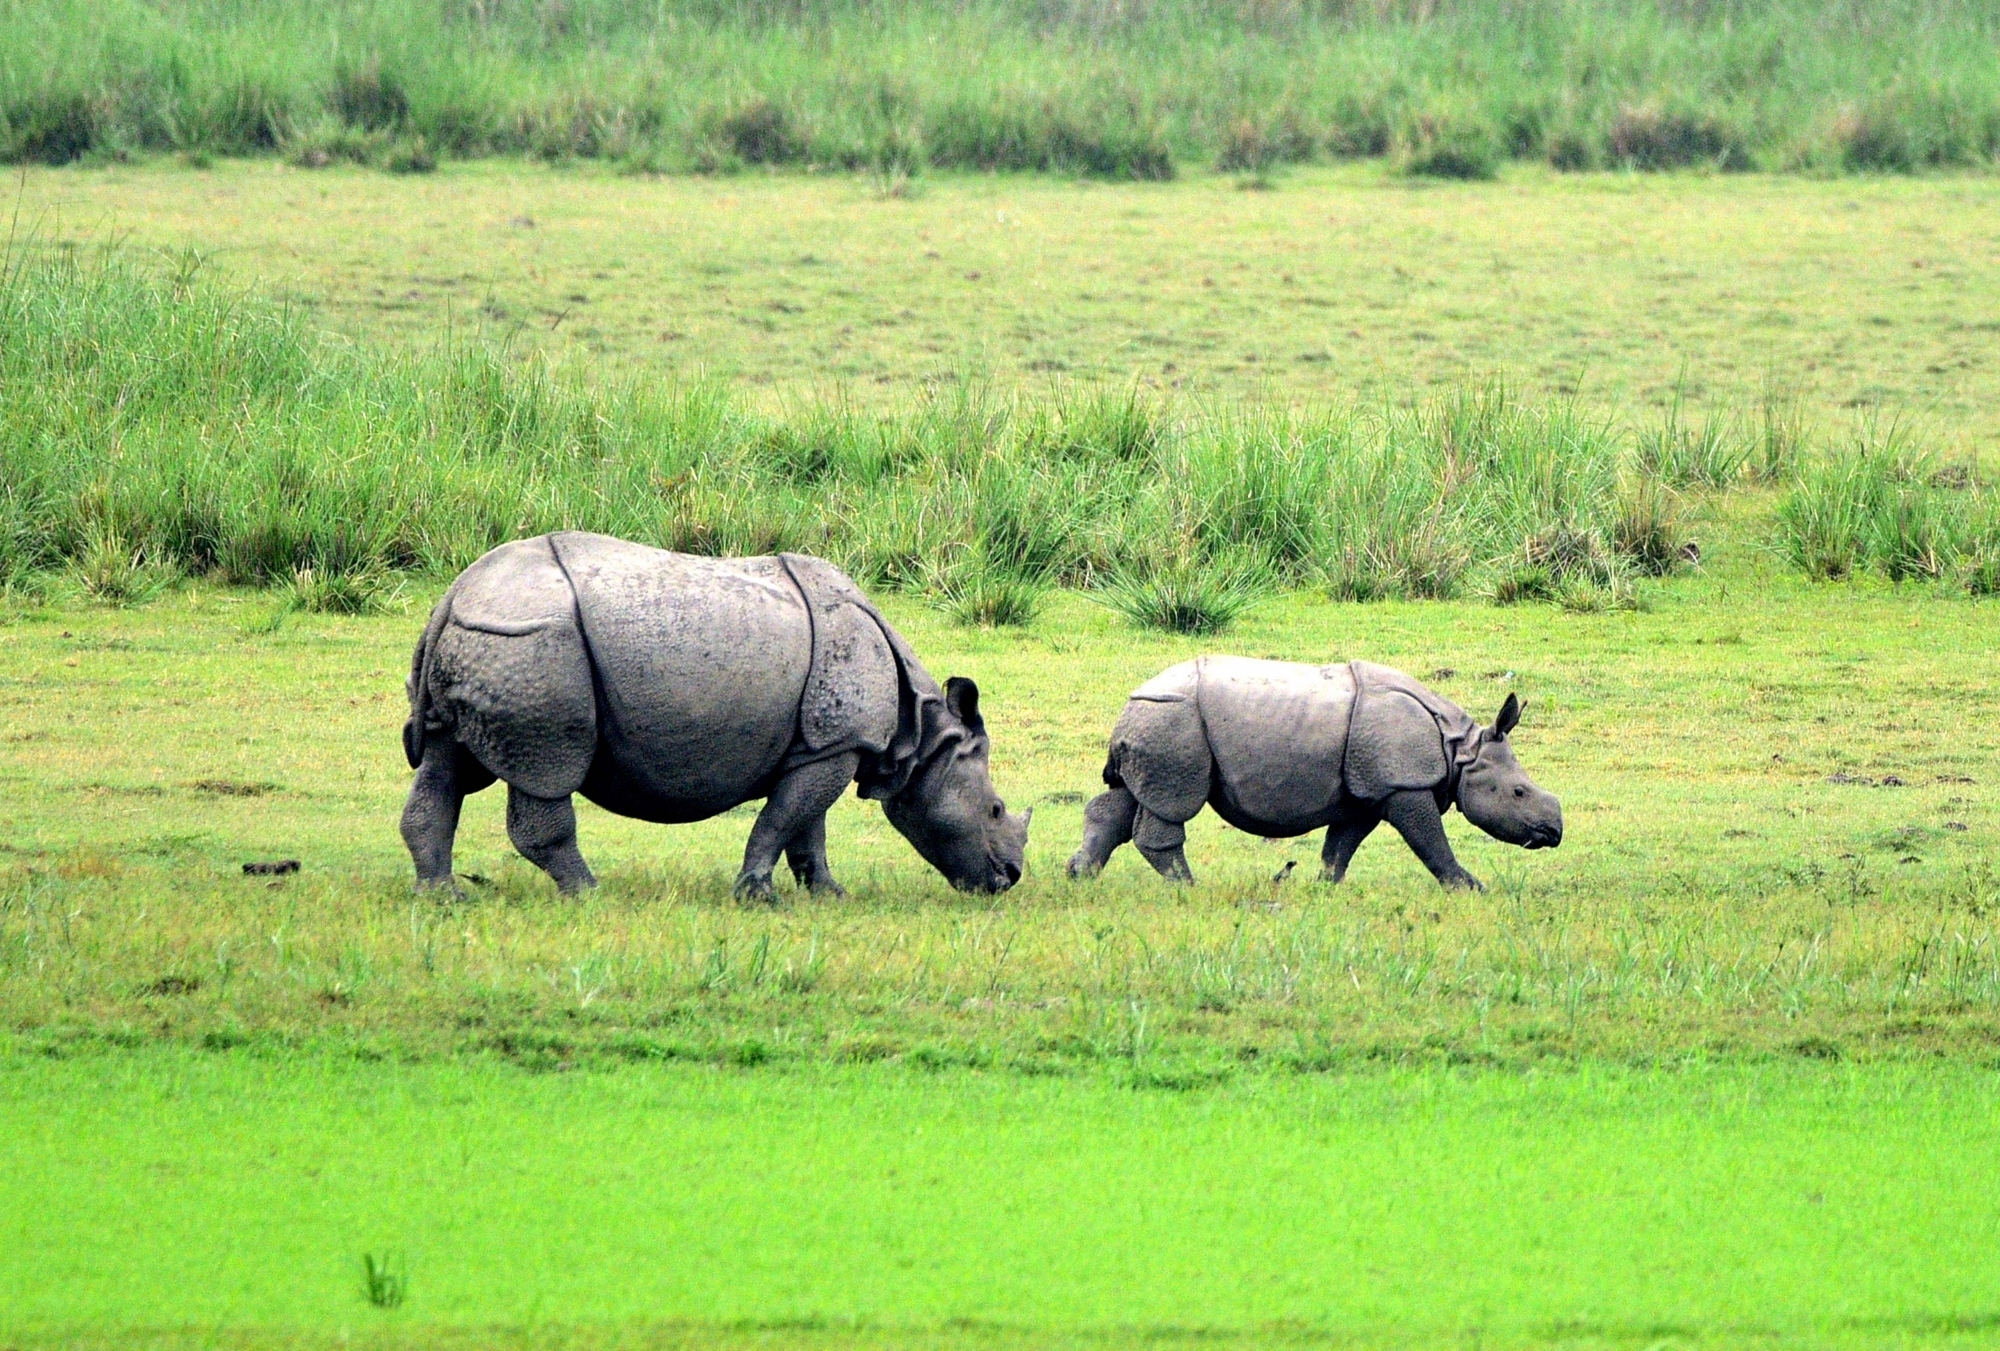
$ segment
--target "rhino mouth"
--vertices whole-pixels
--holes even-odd
[[[1539,826],[1532,829],[1523,847],[1530,850],[1558,847],[1563,834],[1559,828]]]
[[[1018,882],[1022,874],[1021,865],[1004,860],[990,857],[988,875],[982,880],[962,886],[963,890],[995,894],[1005,892]]]

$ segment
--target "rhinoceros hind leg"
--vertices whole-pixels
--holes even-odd
[[[597,881],[581,855],[577,842],[576,821],[572,797],[538,798],[510,785],[507,812],[507,826],[510,840],[522,855],[549,874],[565,895],[596,885]]]
[[[1385,800],[1383,814],[1436,879],[1445,887],[1484,890],[1483,884],[1458,863],[1448,842],[1434,795],[1427,789],[1396,791]]]
[[[419,889],[438,887],[456,890],[452,869],[455,836],[463,798],[492,784],[492,775],[459,746],[442,735],[428,740],[401,817],[400,830],[414,862]]]
[[[1073,878],[1091,877],[1100,872],[1116,849],[1132,839],[1138,807],[1137,801],[1129,790],[1119,786],[1099,795],[1084,808],[1085,834],[1080,847],[1067,863],[1067,874]]]
[[[813,847],[810,831],[818,831],[818,855],[810,885],[820,890],[835,885],[824,859],[824,816],[853,780],[859,765],[859,755],[851,753],[799,767],[777,782],[752,828],[735,890],[743,899],[770,900],[776,898],[772,875],[780,854],[806,835],[801,852],[793,858],[794,870]]]
[[[1141,807],[1137,814],[1133,837],[1135,847],[1160,875],[1174,882],[1192,882],[1193,875],[1184,855],[1183,848],[1186,833],[1184,823],[1169,821]]]
[[[1380,822],[1380,816],[1372,812],[1360,818],[1328,827],[1322,852],[1323,871],[1321,880],[1329,884],[1337,884],[1342,881],[1352,859],[1361,844]]]
[[[846,897],[846,891],[832,876],[826,853],[826,817],[824,811],[800,829],[786,846],[786,859],[798,883],[813,893],[827,895],[837,898]]]

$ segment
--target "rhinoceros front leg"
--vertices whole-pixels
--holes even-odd
[[[1434,795],[1430,790],[1406,790],[1393,793],[1384,801],[1383,816],[1396,830],[1438,881],[1445,887],[1484,890],[1483,884],[1459,865],[1450,847]]]
[[[1073,878],[1091,877],[1100,872],[1116,848],[1132,840],[1138,807],[1136,800],[1128,789],[1119,787],[1098,795],[1084,808],[1085,831],[1082,843],[1067,865],[1068,875]]]
[[[507,832],[517,851],[553,877],[561,893],[568,894],[596,885],[597,881],[581,855],[577,842],[575,814],[571,795],[553,799],[535,797],[510,784],[507,811]]]
[[[1323,871],[1321,881],[1330,884],[1337,884],[1342,881],[1353,857],[1361,844],[1380,822],[1380,816],[1371,812],[1360,818],[1328,827],[1322,851]]]
[[[813,860],[813,879],[800,878],[819,890],[835,885],[824,860],[824,816],[853,780],[859,766],[859,754],[851,753],[799,767],[776,784],[758,816],[747,841],[742,869],[735,885],[736,894],[746,899],[769,900],[775,897],[772,875],[780,854],[799,841],[801,851],[793,856],[795,873],[802,858]],[[816,855],[811,833],[817,829]]]
[[[822,812],[801,829],[788,844],[785,851],[787,861],[798,883],[813,893],[844,897],[847,891],[832,877],[826,853],[826,813]]]
[[[1138,811],[1133,836],[1135,847],[1160,875],[1174,882],[1192,882],[1194,877],[1182,851],[1186,834],[1184,822],[1167,821],[1142,807]]]

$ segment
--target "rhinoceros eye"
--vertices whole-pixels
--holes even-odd
[[[1525,788],[1518,785],[1513,788],[1513,796],[1516,798],[1521,798],[1525,796]]]
[[[1004,813],[1004,804],[996,800],[990,807],[990,817],[996,820],[1000,819]]]

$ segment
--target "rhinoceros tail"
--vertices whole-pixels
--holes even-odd
[[[1114,790],[1125,787],[1125,783],[1118,769],[1116,753],[1114,752],[1108,755],[1102,774],[1103,780],[1107,787]]]
[[[452,594],[449,589],[435,608],[414,650],[411,670],[406,686],[410,702],[410,715],[402,730],[403,746],[407,761],[413,769],[421,765],[424,753],[425,729],[432,707],[428,682],[430,652],[450,617]]]

